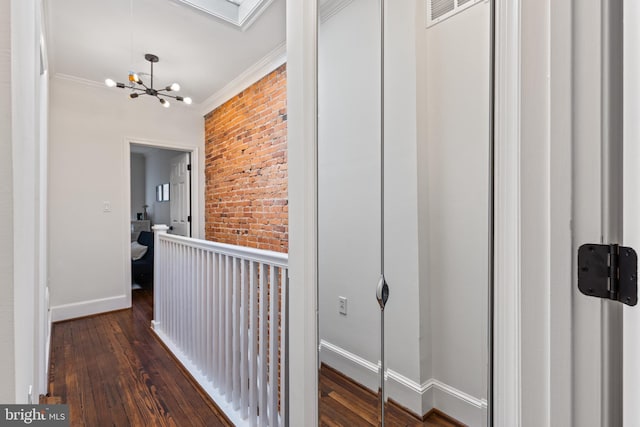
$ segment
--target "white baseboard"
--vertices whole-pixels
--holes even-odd
[[[437,380],[431,378],[429,389],[432,393],[432,406],[469,426],[487,427],[487,403],[486,399],[478,399]]]
[[[125,295],[118,296],[75,303],[74,303],[55,306],[51,307],[51,318],[53,322],[62,321],[82,317],[123,309],[130,308],[131,305],[129,304]]]
[[[440,381],[436,379],[431,379],[421,384],[410,379],[388,368],[385,378],[386,384],[386,396],[420,416],[425,414],[434,407],[468,425],[475,426],[486,426],[487,399],[479,399]],[[320,361],[341,372],[360,384],[377,393],[379,386],[379,370],[380,365],[366,360],[325,340],[321,340],[320,347]]]

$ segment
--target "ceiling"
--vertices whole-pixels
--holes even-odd
[[[149,72],[149,63],[144,58],[144,53],[153,53],[161,59],[154,66],[154,82],[156,87],[167,85],[175,81],[181,84],[180,96],[190,96],[197,105],[217,92],[248,68],[282,45],[285,40],[285,0],[274,0],[254,22],[244,30],[177,0],[46,0],[48,62],[51,75],[103,83],[106,77],[126,83],[129,70],[144,74]]]

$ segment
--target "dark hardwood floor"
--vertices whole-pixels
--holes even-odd
[[[134,290],[133,295],[133,309],[53,324],[49,393],[52,398],[68,404],[70,410],[71,426],[119,426],[231,426],[218,409],[193,382],[155,337],[150,329],[152,314],[152,292],[147,290]]]
[[[320,370],[320,378],[319,385],[320,397],[319,410],[321,427],[356,426],[379,426],[379,396],[353,381],[341,373],[323,364]],[[439,427],[460,427],[464,425],[436,410],[432,410],[423,421],[400,406],[391,401],[386,406],[385,424],[394,427],[402,427],[407,426],[416,427],[420,426]]]
[[[133,308],[105,314],[53,324],[49,390],[49,397],[42,399],[43,403],[65,403],[69,405],[71,426],[101,427],[106,426],[178,426],[233,426],[195,383],[151,332],[153,295],[151,291],[142,289],[133,291]],[[378,398],[374,393],[351,381],[338,372],[323,365],[320,377],[320,426],[337,427],[378,426]],[[437,412],[432,412],[424,422],[391,402],[387,408],[387,426],[409,426],[458,427],[462,425]]]

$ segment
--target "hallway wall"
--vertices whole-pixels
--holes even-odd
[[[14,373],[14,317],[13,294],[13,198],[12,157],[11,96],[2,96],[0,100],[0,220],[4,226],[0,228],[0,296],[0,349],[0,379],[0,402],[10,402],[14,401],[15,378]],[[0,91],[5,94],[11,93],[11,48],[10,1],[0,1]]]
[[[141,98],[133,101],[122,91],[95,84],[88,84],[62,78],[54,78],[52,82],[50,140],[50,204],[49,208],[51,228],[50,249],[51,302],[54,321],[127,307],[130,303],[130,288],[128,243],[130,239],[128,200],[129,186],[125,164],[129,157],[129,146],[124,144],[126,139],[168,142],[182,146],[203,149],[203,120],[197,111],[183,104],[170,109],[164,109],[151,99]],[[110,211],[105,212],[105,201],[110,205]],[[195,215],[203,216],[202,210]],[[198,229],[196,237],[202,234]]]
[[[435,407],[470,425],[484,425],[487,393],[487,346],[489,238],[489,152],[490,98],[489,91],[490,73],[490,4],[482,2],[419,33],[422,48],[417,52],[421,62],[417,74],[424,77],[425,90],[418,99],[422,126],[419,133],[421,196],[427,209],[420,214],[420,222],[425,225],[427,239],[421,239],[421,251],[428,261],[423,267],[430,289],[430,304],[421,308],[429,314],[431,337],[432,377],[472,397],[478,407],[461,402],[441,390],[434,390]]]

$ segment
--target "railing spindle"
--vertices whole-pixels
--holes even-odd
[[[241,287],[240,306],[240,394],[240,407],[242,419],[246,419],[248,415],[248,359],[247,361],[248,333],[247,319],[248,313],[249,302],[248,293],[248,262],[245,260],[241,260],[241,276],[240,283]]]
[[[287,255],[283,254],[211,242],[160,233],[156,241],[156,255],[154,303],[154,331],[234,423],[239,426],[283,426],[285,421],[286,401],[286,332]]]
[[[251,261],[250,264],[250,335],[251,339],[249,343],[249,416],[252,427],[257,426],[258,408],[258,263]]]

